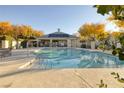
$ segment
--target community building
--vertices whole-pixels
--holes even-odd
[[[39,47],[79,47],[80,46],[79,42],[80,44],[79,39],[79,38],[73,35],[68,34],[60,31],[60,29],[57,30],[59,31],[52,33],[51,33],[47,35],[42,36],[38,38],[35,40],[31,40],[29,41],[29,45],[27,46],[31,46],[30,47],[32,46]]]

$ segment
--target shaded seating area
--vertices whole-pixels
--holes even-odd
[[[13,49],[9,48],[0,48],[0,55],[1,59],[3,57],[11,56],[11,50]]]
[[[40,47],[77,47],[78,43],[79,43],[78,39],[79,38],[73,35],[68,34],[60,31],[60,29],[57,30],[59,31],[51,33],[40,37],[34,40],[31,40],[29,41],[32,46],[30,47],[37,47],[35,46]]]
[[[67,47],[67,40],[53,40],[52,45],[52,47]]]

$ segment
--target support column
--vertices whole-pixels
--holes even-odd
[[[71,47],[71,40],[69,38],[67,41],[67,46],[70,47]]]
[[[91,41],[91,49],[95,49],[95,41]]]
[[[26,48],[29,48],[29,41],[27,41],[26,46]]]
[[[81,43],[79,39],[77,39],[76,42],[76,47],[81,48]]]
[[[75,39],[71,39],[71,47],[72,47],[76,48],[77,46],[77,40]]]
[[[52,47],[52,39],[50,39],[50,47]]]
[[[9,41],[7,40],[2,40],[2,48],[9,48]]]
[[[39,40],[37,38],[37,47],[39,47]]]
[[[12,41],[12,46],[15,50],[16,48],[16,44],[17,42],[16,41]]]

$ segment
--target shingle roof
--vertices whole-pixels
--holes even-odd
[[[57,32],[51,33],[47,35],[45,35],[39,38],[76,38],[76,36],[70,35],[66,33],[58,31]]]

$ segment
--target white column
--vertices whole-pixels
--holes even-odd
[[[95,49],[95,41],[91,41],[91,49]]]
[[[21,43],[21,41],[18,41],[18,46],[20,49]]]
[[[15,50],[16,48],[16,44],[17,42],[16,41],[12,41],[12,46]]]
[[[8,40],[2,40],[2,48],[9,48],[9,44]]]
[[[52,39],[50,39],[50,47],[52,47]]]
[[[37,47],[39,47],[39,40],[37,38]]]
[[[27,41],[26,48],[29,48],[29,41]]]
[[[67,41],[67,46],[70,47],[71,47],[71,40],[69,38]]]
[[[75,47],[76,49],[77,45],[77,40],[76,39],[72,39],[71,42],[71,47]]]
[[[79,48],[81,47],[81,43],[80,40],[77,39],[76,41],[77,43],[76,42],[76,47],[80,47]]]

